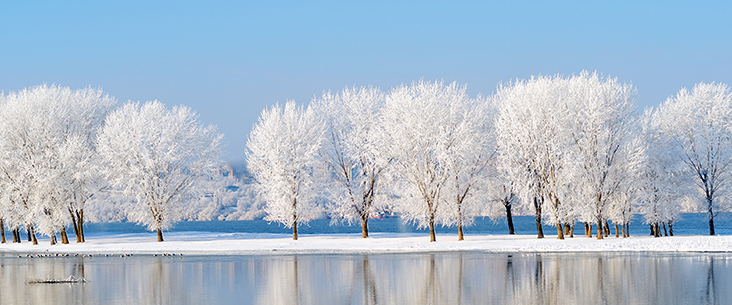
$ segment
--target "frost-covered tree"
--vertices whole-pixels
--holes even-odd
[[[603,226],[606,222],[610,213],[611,198],[623,182],[629,178],[627,164],[638,163],[633,158],[637,156],[631,153],[634,135],[639,129],[636,124],[635,109],[635,89],[630,85],[620,83],[614,78],[601,78],[598,74],[585,71],[568,79],[567,96],[571,113],[566,125],[574,143],[566,148],[569,155],[575,160],[574,167],[569,168],[573,172],[568,175],[575,175],[576,186],[583,189],[574,194],[585,194],[584,198],[578,198],[577,202],[584,202],[590,205],[584,212],[590,212],[598,228],[597,238],[602,239]]]
[[[701,193],[704,207],[708,215],[709,227],[709,235],[715,235],[714,218],[720,203],[716,199],[729,188],[728,180],[730,174],[732,158],[732,94],[726,84],[698,83],[692,90],[682,89],[674,96],[663,102],[653,114],[651,122],[651,127],[656,130],[670,142],[674,144],[669,152],[680,162],[684,163],[688,169],[686,175],[694,177],[694,181]]]
[[[96,190],[94,186],[100,180],[95,167],[94,139],[98,128],[104,117],[116,101],[99,90],[89,88],[73,90],[66,87],[42,85],[11,93],[5,97],[0,122],[4,132],[0,141],[3,147],[2,169],[5,192],[2,200],[6,206],[11,205],[10,213],[14,229],[23,224],[32,230],[50,236],[53,244],[56,233],[60,232],[63,242],[68,243],[65,228],[70,221],[74,226],[78,242],[83,241],[83,218],[84,203]]]
[[[444,188],[450,176],[450,171],[447,165],[451,149],[467,138],[466,133],[469,129],[460,121],[469,112],[464,105],[470,102],[465,92],[466,88],[455,83],[446,85],[442,82],[432,82],[420,81],[394,88],[387,96],[384,112],[386,130],[389,140],[387,147],[394,159],[393,174],[395,187],[399,187],[397,209],[406,221],[416,222],[419,227],[428,227],[430,232],[430,242],[436,241],[434,228],[436,223],[442,222],[449,216],[448,209],[440,208]]]
[[[508,179],[514,182],[517,190],[523,202],[533,203],[535,211],[538,237],[543,239],[542,216],[546,211],[550,222],[556,225],[559,240],[564,238],[562,223],[566,218],[567,211],[562,203],[566,192],[563,188],[569,185],[566,160],[567,149],[572,143],[567,130],[566,125],[569,114],[567,79],[558,76],[554,77],[543,76],[526,80],[519,80],[507,85],[500,85],[495,96],[498,110],[495,126],[499,160],[502,171],[508,174]]]
[[[449,226],[455,225],[458,229],[458,240],[464,240],[463,227],[470,226],[483,208],[483,196],[479,196],[477,184],[485,182],[488,178],[488,165],[495,156],[495,144],[493,132],[493,110],[488,100],[481,98],[476,99],[464,99],[455,101],[453,107],[461,107],[461,112],[456,115],[451,115],[446,119],[451,119],[445,127],[454,129],[447,137],[455,137],[455,142],[449,145],[446,149],[443,163],[448,173],[448,178],[441,197],[444,202],[442,206],[446,211],[442,224]]]
[[[97,138],[97,150],[104,159],[106,172],[112,187],[136,198],[136,202],[127,212],[129,220],[145,225],[151,230],[157,230],[158,241],[163,241],[162,231],[182,217],[181,207],[190,196],[202,190],[192,188],[198,178],[212,175],[219,167],[222,135],[218,134],[214,126],[204,126],[198,122],[196,113],[186,106],[178,106],[168,109],[158,100],[142,104],[130,102],[109,114]]]
[[[382,199],[380,182],[385,171],[393,158],[386,153],[384,127],[382,115],[385,95],[377,88],[369,87],[354,88],[346,88],[335,94],[327,92],[312,103],[320,117],[324,118],[327,128],[325,141],[320,153],[331,175],[333,183],[328,188],[333,205],[331,212],[334,221],[344,221],[350,224],[360,220],[363,238],[368,238],[368,218],[383,211],[386,201]]]
[[[318,164],[317,155],[325,136],[325,125],[312,108],[297,107],[294,101],[289,101],[282,107],[277,104],[270,108],[263,110],[258,122],[254,127],[247,142],[247,161],[249,170],[254,176],[266,201],[266,220],[278,222],[293,230],[293,239],[297,240],[298,235],[297,230],[298,223],[306,223],[321,214],[315,200],[317,192],[315,171]]]

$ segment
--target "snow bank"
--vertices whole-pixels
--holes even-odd
[[[438,235],[435,243],[429,243],[429,236],[422,234],[376,233],[364,240],[357,234],[312,235],[304,234],[296,241],[292,240],[290,235],[282,234],[224,233],[195,232],[174,232],[166,234],[166,242],[157,243],[155,233],[141,234],[96,234],[87,236],[87,242],[83,244],[75,244],[50,246],[48,238],[39,240],[39,245],[33,245],[29,242],[0,244],[0,253],[43,253],[80,254],[156,254],[169,253],[191,255],[252,255],[305,254],[417,253],[421,252],[474,251],[509,253],[526,252],[566,252],[570,253],[583,252],[618,252],[627,251],[650,252],[732,252],[732,236],[682,236],[655,238],[648,236],[636,236],[624,239],[612,237],[601,240],[580,236],[562,241],[549,237],[541,240],[532,235],[468,235],[464,241],[458,243],[456,235]]]

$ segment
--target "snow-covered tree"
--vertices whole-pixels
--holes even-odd
[[[596,73],[583,72],[568,79],[567,96],[571,113],[567,118],[571,118],[566,124],[574,144],[566,147],[567,152],[575,161],[574,168],[570,168],[575,176],[576,186],[583,189],[574,193],[585,194],[584,198],[578,198],[575,202],[585,202],[591,206],[583,212],[590,212],[598,228],[597,239],[603,238],[602,231],[610,213],[609,208],[611,198],[623,182],[629,178],[627,164],[638,163],[633,159],[636,155],[630,153],[634,133],[638,131],[635,114],[635,89],[630,85],[620,83],[614,78],[602,78]]]
[[[566,156],[569,147],[572,143],[566,128],[567,120],[570,114],[567,96],[568,80],[559,76],[551,77],[544,76],[525,80],[518,80],[511,84],[499,86],[495,97],[497,102],[498,112],[496,120],[496,136],[499,155],[499,163],[509,180],[514,182],[522,201],[534,204],[538,237],[543,239],[543,231],[541,225],[543,213],[548,212],[549,221],[556,225],[559,239],[564,239],[562,223],[566,218],[566,209],[562,204],[566,191],[562,189],[568,185],[567,165]]]
[[[708,215],[709,227],[709,234],[714,236],[714,217],[719,208],[719,202],[715,200],[723,193],[728,191],[729,186],[728,181],[730,174],[732,159],[732,94],[726,84],[698,83],[692,90],[682,89],[674,97],[670,97],[659,106],[652,116],[651,127],[659,132],[668,142],[673,143],[672,148],[669,152],[680,162],[684,163],[688,169],[685,175],[692,176],[701,194],[704,207]]]
[[[297,223],[305,223],[321,214],[314,198],[317,194],[315,170],[318,165],[317,155],[325,136],[325,125],[312,108],[297,107],[294,101],[289,101],[282,107],[277,104],[270,108],[263,110],[258,122],[254,127],[247,142],[247,158],[248,168],[254,176],[266,201],[266,220],[278,222],[293,229],[293,239],[297,239]]]
[[[384,112],[386,132],[389,140],[387,147],[389,152],[394,158],[393,175],[395,188],[399,186],[397,210],[406,221],[414,221],[421,227],[428,227],[430,231],[430,241],[436,241],[434,229],[435,224],[447,220],[449,209],[440,208],[440,203],[445,200],[441,196],[450,174],[447,164],[450,157],[449,152],[467,138],[466,133],[470,131],[461,121],[469,112],[464,105],[469,104],[470,99],[465,92],[466,88],[455,83],[446,85],[442,82],[432,82],[420,81],[394,88],[387,96]]]
[[[23,223],[34,231],[50,236],[53,244],[55,240],[55,233],[61,232],[62,242],[68,242],[65,229],[69,222],[73,223],[78,242],[83,242],[83,218],[84,202],[97,190],[94,186],[100,180],[95,165],[94,140],[98,127],[115,102],[113,98],[103,95],[102,91],[89,88],[73,90],[66,87],[42,85],[6,95],[0,122],[4,131],[2,136],[3,154],[2,167],[5,190],[3,200],[6,205],[15,205],[10,211],[14,229]]]
[[[330,211],[334,221],[344,221],[350,224],[360,220],[363,239],[368,237],[368,218],[383,211],[386,201],[382,199],[380,182],[384,172],[393,159],[386,153],[384,129],[382,114],[385,96],[378,88],[368,87],[355,88],[346,88],[335,94],[327,92],[312,102],[319,116],[324,118],[327,127],[326,140],[321,150],[321,156],[331,174],[333,184],[328,188],[333,206]]]
[[[455,142],[447,147],[443,163],[448,173],[448,178],[441,197],[444,202],[443,208],[447,209],[443,224],[449,226],[455,225],[458,229],[458,240],[464,240],[463,227],[470,226],[483,208],[483,197],[477,194],[479,183],[484,183],[488,178],[488,165],[495,156],[495,144],[493,130],[493,110],[488,100],[481,98],[476,99],[465,99],[455,101],[455,107],[462,107],[462,113],[458,115],[452,115],[447,119],[452,119],[446,127],[455,129],[449,136],[455,137]]]
[[[194,194],[203,190],[192,188],[198,178],[212,175],[219,167],[222,135],[218,134],[214,126],[204,126],[198,122],[196,113],[186,106],[178,106],[168,109],[158,100],[142,104],[129,102],[108,115],[97,139],[97,149],[106,163],[105,169],[113,188],[119,189],[136,198],[136,202],[127,213],[129,220],[145,225],[151,230],[157,230],[158,241],[163,241],[162,231],[183,216],[181,205]]]

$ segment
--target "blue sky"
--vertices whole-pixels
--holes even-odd
[[[304,1],[196,1],[149,2],[145,1],[21,1],[0,4],[0,90],[7,92],[48,82],[71,87],[100,87],[121,102],[159,100],[170,106],[184,103],[197,111],[205,124],[216,124],[228,143],[226,160],[243,161],[247,135],[264,107],[291,99],[304,104],[324,90],[339,90],[347,86],[373,85],[386,89],[422,78],[467,84],[470,95],[493,93],[498,83],[541,74],[573,74],[585,69],[612,76],[637,86],[639,108],[656,105],[681,89],[702,81],[732,84],[732,7],[729,2],[621,1],[509,1],[493,3],[432,1],[343,1],[308,3]]]

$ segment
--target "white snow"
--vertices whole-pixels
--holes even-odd
[[[584,236],[576,236],[562,241],[551,237],[539,240],[533,235],[467,235],[465,241],[458,242],[455,235],[437,235],[437,242],[431,243],[427,234],[375,233],[368,239],[361,239],[360,234],[301,234],[299,241],[292,240],[290,234],[233,233],[186,232],[166,232],[166,241],[157,243],[155,233],[133,234],[88,234],[86,243],[49,246],[49,239],[39,239],[39,245],[33,245],[25,240],[20,244],[0,244],[0,253],[50,253],[73,254],[161,254],[166,253],[192,255],[262,255],[295,254],[359,254],[476,251],[506,253],[529,252],[619,252],[626,251],[649,252],[732,252],[732,236],[680,236],[656,238],[649,236],[634,236],[626,239],[611,237],[601,240]]]

